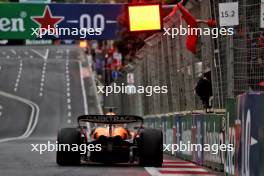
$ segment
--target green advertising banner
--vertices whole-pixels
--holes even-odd
[[[237,117],[236,112],[236,100],[232,98],[230,98],[229,100],[228,98],[226,105],[225,124],[225,141],[226,145],[233,144],[234,148],[237,148],[239,143],[240,142],[235,139],[239,139],[238,134],[239,136],[239,125],[238,127],[235,123]],[[225,171],[226,175],[235,175],[235,169],[237,162],[237,155],[239,155],[235,152],[236,150],[232,151],[227,151],[226,154],[224,162]]]
[[[212,147],[210,151],[204,151],[204,165],[209,166],[218,170],[223,170],[224,156],[224,152],[222,152],[219,148],[220,145],[225,143],[224,139],[224,135],[223,130],[224,132],[223,125],[223,115],[209,114],[204,116],[204,144],[210,144],[208,145]]]
[[[31,5],[25,4],[0,4],[0,39],[34,39],[37,37],[32,35],[31,36],[32,31],[31,28],[37,28],[40,26],[33,20],[32,20],[34,16],[38,16],[44,11],[45,7],[45,5],[41,4],[29,4]]]

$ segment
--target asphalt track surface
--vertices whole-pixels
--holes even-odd
[[[37,152],[31,152],[32,148],[31,144],[47,144],[48,142],[55,143],[58,128],[76,125],[76,117],[83,114],[95,114],[99,113],[98,105],[92,83],[91,74],[87,68],[88,63],[87,60],[76,46],[38,46],[28,47],[0,47],[0,176],[98,176],[124,176],[171,175],[203,175],[213,173],[205,169],[190,163],[166,157],[164,168],[144,168],[135,166],[125,165],[104,166],[102,165],[85,165],[77,167],[61,167],[56,164],[56,155],[55,151],[41,154]]]

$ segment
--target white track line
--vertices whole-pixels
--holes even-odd
[[[70,82],[69,71],[68,67],[69,63],[69,59],[67,55],[65,65],[65,73],[66,71],[65,78],[67,83],[66,86],[66,93],[67,101],[66,99],[67,109],[67,115],[69,119],[68,118],[68,123],[71,122],[71,119],[70,119],[72,115],[71,108],[71,100],[70,89],[71,91],[70,86]]]
[[[46,60],[44,60],[44,63],[42,69],[41,78],[40,83],[39,96],[43,96],[43,89],[45,80],[46,66]]]
[[[45,55],[43,55],[35,50],[33,48],[32,51],[33,52],[40,56],[44,59],[44,62],[42,67],[41,78],[40,84],[39,95],[40,96],[42,97],[43,96],[43,92],[44,88],[42,87],[44,87],[45,77],[46,72],[47,62],[49,51],[48,49],[46,50]]]
[[[18,88],[20,80],[22,74],[23,66],[23,62],[21,59],[20,62],[18,72],[17,77],[14,88],[15,93],[16,92]]]
[[[195,164],[193,163],[163,163],[163,165],[170,166],[176,166],[180,165],[181,166],[195,166]]]
[[[63,56],[57,56],[54,58],[59,59],[63,58],[61,57]]]
[[[59,54],[60,53],[61,54],[65,51],[61,50],[57,50],[56,53],[58,53]]]
[[[152,176],[161,176],[162,174],[154,167],[145,167],[145,170]]]
[[[158,170],[163,171],[161,170],[166,171],[196,171],[203,172],[207,172],[207,170],[202,168],[158,168]]]
[[[82,90],[83,97],[84,107],[84,111],[85,115],[88,115],[88,107],[86,93],[85,89],[83,76],[82,73],[82,63],[83,62],[79,61],[79,66],[80,78]]]
[[[0,90],[0,95],[13,99],[14,99],[21,102],[26,104],[30,106],[32,110],[31,113],[28,125],[26,130],[21,136],[8,138],[0,139],[0,143],[14,140],[24,139],[30,136],[34,130],[38,122],[39,116],[39,106],[35,103],[27,99],[17,96],[1,91]]]
[[[33,49],[31,51],[38,55],[44,59],[47,59],[49,54],[49,49],[46,50],[45,55],[43,55],[37,51]]]
[[[9,50],[15,55],[16,55],[16,51],[13,49]]]

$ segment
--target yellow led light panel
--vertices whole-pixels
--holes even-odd
[[[157,5],[133,5],[128,7],[128,11],[129,21],[130,26],[129,27],[131,32],[139,31],[156,30],[161,30],[161,26],[160,7],[157,3]]]

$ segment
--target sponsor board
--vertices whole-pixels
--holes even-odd
[[[176,144],[176,117],[178,116],[173,115],[172,118],[172,140],[173,144]],[[176,155],[176,152],[173,154]]]
[[[151,128],[155,128],[155,119],[154,118],[150,118],[150,119],[149,123]]]
[[[224,144],[224,135],[223,131],[222,124],[223,119],[222,116],[216,115],[205,115],[204,118],[204,127],[203,125],[204,133],[204,144],[208,144],[211,146],[215,144],[216,144],[219,146],[222,144]],[[204,164],[211,167],[221,169],[219,170],[223,170],[224,157],[224,153],[219,150],[217,154],[213,154],[212,151],[204,151]]]
[[[192,140],[192,117],[191,115],[187,115],[182,117],[181,118],[181,135],[182,143],[187,144],[191,142]],[[186,150],[181,152],[181,157],[185,158],[183,159],[191,160],[192,158],[192,151],[191,151]]]
[[[166,138],[167,140],[166,136],[167,128],[166,127],[167,123],[166,125],[167,118],[168,117],[165,116],[161,117],[161,122],[163,123],[161,123],[163,134],[163,144],[167,144]]]
[[[239,125],[237,121],[237,125],[235,122],[236,114],[235,108],[236,109],[235,99],[228,99],[226,105],[225,124],[225,143],[228,144],[232,144],[234,145],[235,151],[227,151],[226,154],[224,162],[224,170],[227,176],[228,175],[235,175],[235,169],[238,161],[237,160],[237,147],[240,142],[239,134],[240,128],[240,123]]]
[[[193,118],[192,135],[192,143],[195,144],[201,144],[203,146],[204,137],[203,120],[203,115],[201,114],[197,115],[194,115]],[[192,156],[192,161],[201,164],[203,164],[203,150],[201,151],[193,151]]]
[[[226,106],[226,115],[209,114],[175,115],[173,118],[173,123],[172,132],[167,132],[166,139],[167,142],[172,141],[173,144],[187,143],[190,142],[204,145],[208,144],[211,146],[215,144],[219,146],[224,143],[227,147],[230,143],[234,148],[234,150],[223,151],[219,150],[217,154],[213,154],[212,151],[201,151],[203,152],[195,151],[191,152],[185,151],[175,151],[174,155],[178,157],[219,170],[224,171],[226,175],[235,176],[233,175],[246,176],[250,176],[252,175],[257,176],[264,175],[264,167],[260,167],[264,164],[264,110],[264,93],[247,93],[239,96],[235,99],[228,99]],[[166,119],[171,117],[163,117],[162,120],[162,129],[166,131],[171,127]],[[172,134],[172,140],[167,138]],[[161,118],[155,118],[156,120]]]
[[[160,117],[156,117],[158,118],[155,118],[155,128],[160,129],[162,129],[162,124],[161,126],[162,122],[162,119]]]
[[[173,136],[173,132],[172,125],[173,125],[172,122],[172,117],[170,116],[169,115],[166,119],[165,124],[166,122],[166,144],[173,144],[173,137],[172,134]]]
[[[177,115],[176,117],[175,115],[175,121],[174,119],[175,125],[175,134],[174,136],[175,140],[175,144],[180,145],[180,141],[182,140],[182,134],[181,136],[182,129],[181,120],[181,116]],[[180,156],[181,152],[179,151],[177,151],[175,152],[176,156]]]
[[[154,117],[150,117],[145,119],[144,120],[144,125],[150,128],[155,128],[155,118]]]
[[[120,4],[58,4],[22,3],[0,3],[0,39],[35,39],[40,38],[38,29],[44,29],[48,30],[59,29],[63,29],[63,35],[44,35],[40,37],[43,39],[94,39],[92,40],[104,39],[104,40],[117,38],[118,27],[117,18],[122,12],[124,5]],[[81,29],[87,29],[86,34],[88,35],[82,35]],[[100,36],[97,30],[92,34],[91,29],[100,29]]]
[[[238,119],[236,119],[240,125],[240,140],[239,147],[236,148],[238,153],[238,162],[237,166],[235,173],[242,176],[252,175],[256,176],[260,175],[260,166],[262,166],[261,159],[261,153],[263,156],[263,151],[261,151],[260,139],[261,130],[263,133],[263,125],[260,123],[263,118],[262,110],[263,108],[263,94],[257,93],[250,93],[241,95],[237,98],[238,108]],[[262,138],[263,141],[263,135]]]

